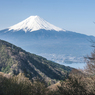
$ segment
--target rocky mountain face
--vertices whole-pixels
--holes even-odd
[[[22,73],[31,80],[34,80],[38,78],[41,80],[43,80],[47,83],[53,84],[54,83],[59,80],[60,80],[64,79],[67,75],[72,69],[72,68],[64,66],[65,65],[60,65],[51,61],[47,60],[47,59],[37,55],[29,53],[22,49],[14,45],[2,40],[0,40],[0,71],[6,73],[10,75],[19,75],[17,74]]]

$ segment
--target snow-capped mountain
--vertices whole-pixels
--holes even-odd
[[[50,60],[62,63],[63,62],[68,62],[66,63],[73,62],[80,62],[84,59],[80,59],[82,58],[91,52],[91,48],[90,45],[91,45],[88,40],[90,39],[95,40],[95,37],[91,36],[89,36],[82,34],[70,31],[64,30],[53,25],[43,19],[38,16],[30,16],[30,17],[19,23],[10,27],[0,31],[0,39],[5,40],[14,44],[32,53],[38,54],[43,56]]]
[[[66,31],[64,30],[49,23],[43,19],[38,16],[30,16],[30,17],[17,24],[10,27],[9,26],[9,31],[12,30],[19,31],[20,30],[24,30],[25,32],[30,31],[30,32],[35,31],[42,29],[49,30],[62,31]]]

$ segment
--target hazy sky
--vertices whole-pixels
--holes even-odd
[[[4,29],[18,23],[19,22],[27,18],[32,15],[37,15],[44,19],[50,23],[53,24],[58,27],[68,30],[72,31],[89,35],[94,35],[95,37],[95,24],[92,22],[95,22],[95,0],[0,0],[0,30]]]

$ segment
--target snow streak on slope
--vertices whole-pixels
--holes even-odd
[[[66,31],[53,25],[49,23],[43,19],[38,16],[30,16],[30,17],[19,23],[10,27],[9,26],[9,30],[16,30],[16,31],[20,30],[24,30],[25,32],[30,31],[30,32],[35,31],[42,29],[49,30],[62,31]]]

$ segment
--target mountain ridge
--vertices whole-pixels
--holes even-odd
[[[51,81],[51,84],[56,82],[55,79],[58,80],[64,79],[67,75],[67,73],[69,73],[72,69],[72,68],[64,66],[65,65],[60,65],[54,62],[47,60],[47,59],[37,55],[29,53],[30,52],[27,52],[19,47],[16,46],[12,44],[2,40],[0,40],[0,71],[11,75],[18,75],[20,73],[25,73],[23,74],[31,80],[35,80],[37,77],[41,80],[43,80],[47,83]]]

